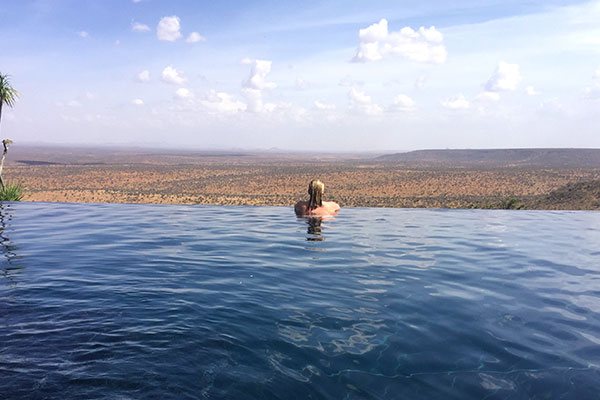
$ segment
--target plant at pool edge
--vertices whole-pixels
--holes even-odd
[[[7,74],[0,73],[0,121],[1,123],[2,109],[4,104],[12,108],[16,100],[21,94],[11,86]],[[0,161],[0,189],[3,195],[7,188],[6,188],[2,179],[2,170],[9,144],[13,141],[9,139],[4,139],[2,143],[4,147],[2,157]],[[18,200],[22,199],[22,187],[19,185],[10,185],[9,192],[14,194],[18,193]]]
[[[24,193],[24,189],[22,185],[17,183],[15,184],[8,182],[0,188],[0,201],[20,201],[23,197]]]

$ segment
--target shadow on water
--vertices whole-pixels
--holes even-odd
[[[6,262],[2,262],[2,276],[7,279],[13,284],[17,284],[15,280],[22,271],[23,267],[17,264],[17,262],[20,257],[16,252],[19,248],[13,244],[12,244],[6,233],[7,224],[11,223],[12,217],[11,211],[9,205],[6,205],[0,202],[0,242],[2,254],[6,260]]]

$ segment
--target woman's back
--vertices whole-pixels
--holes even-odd
[[[340,211],[340,207],[337,203],[333,202],[322,201],[322,197],[324,192],[324,184],[319,180],[312,180],[309,185],[308,192],[310,197],[309,201],[300,201],[295,206],[295,211],[298,216],[330,216],[335,215]]]

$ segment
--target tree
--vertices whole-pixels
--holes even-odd
[[[2,109],[4,104],[12,108],[16,100],[21,94],[11,86],[8,77],[10,76],[0,73],[0,121],[1,123]]]
[[[1,123],[2,109],[5,103],[8,107],[13,107],[16,100],[19,97],[20,93],[11,86],[7,75],[0,73],[0,121]],[[0,162],[0,187],[4,188],[4,184],[1,175],[4,162],[8,148],[8,144],[12,142],[10,139],[4,139],[2,142],[4,147],[2,155]]]

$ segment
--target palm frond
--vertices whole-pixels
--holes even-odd
[[[11,86],[9,79],[9,75],[4,74],[4,75],[0,73],[0,102],[7,105],[12,108],[16,100],[21,94]]]

